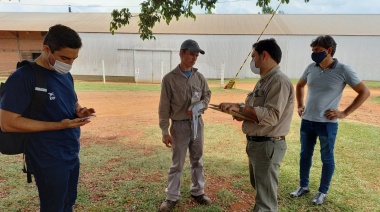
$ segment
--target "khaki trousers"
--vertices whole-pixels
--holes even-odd
[[[189,157],[190,161],[191,177],[190,194],[196,196],[204,194],[204,187],[205,183],[203,166],[202,157],[203,153],[204,133],[204,125],[203,121],[201,117],[199,117],[198,122],[198,128],[197,137],[194,141],[192,126],[192,121],[172,121],[172,124],[170,128],[170,133],[172,137],[173,142],[172,147],[172,164],[169,171],[168,176],[168,185],[166,189],[167,196],[166,199],[168,200],[175,201],[179,199],[180,195],[180,180],[188,148],[189,150]]]
[[[248,155],[249,159],[249,166],[250,180],[251,184],[256,191],[255,204],[253,211],[255,212],[268,211],[278,211],[277,191],[278,189],[278,178],[280,165],[283,158],[285,154],[287,146],[285,140],[278,141],[267,141],[261,142],[247,141],[246,151]]]

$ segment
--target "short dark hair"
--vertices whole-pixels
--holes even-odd
[[[260,56],[263,52],[264,51],[268,52],[268,54],[274,59],[272,60],[276,61],[278,65],[281,61],[282,56],[282,52],[281,49],[274,38],[269,38],[271,39],[265,39],[258,42],[254,44],[253,45],[254,50],[257,51]]]
[[[311,42],[310,46],[313,47],[320,46],[326,49],[328,49],[330,46],[333,49],[331,55],[333,56],[335,53],[337,44],[336,43],[334,39],[329,35],[321,35],[323,36],[319,36]]]
[[[82,42],[80,37],[77,32],[76,32],[72,29],[66,26],[59,24],[58,24],[49,28],[49,30],[44,39],[43,43],[44,45],[48,45],[52,53],[63,48],[69,48],[78,49],[82,47]]]

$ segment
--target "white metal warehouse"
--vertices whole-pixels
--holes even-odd
[[[115,76],[132,77],[137,82],[146,82],[159,83],[163,74],[173,69],[179,62],[179,47],[183,41],[190,38],[197,41],[206,54],[199,56],[196,66],[207,78],[220,78],[221,69],[225,70],[224,76],[229,79],[234,77],[267,23],[272,15],[252,14],[238,15],[198,14],[196,20],[183,18],[178,21],[173,20],[168,27],[164,21],[156,25],[153,30],[156,40],[141,40],[138,34],[137,18],[132,18],[131,24],[122,28],[113,35],[109,31],[109,24],[111,20],[111,15],[107,13],[0,13],[0,31],[46,31],[50,26],[59,23],[69,26],[79,32],[84,44],[79,57],[73,65],[72,75],[102,76],[104,71],[106,76]],[[363,80],[380,80],[380,47],[380,26],[380,15],[299,15],[279,14],[274,16],[261,39],[270,38],[275,38],[283,50],[283,58],[280,65],[285,73],[291,78],[299,78],[308,64],[312,62],[310,57],[311,51],[310,42],[319,35],[329,34],[333,36],[338,44],[335,56],[338,60],[348,64],[355,69]],[[255,77],[249,69],[250,57],[240,73],[238,78]]]

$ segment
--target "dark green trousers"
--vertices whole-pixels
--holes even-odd
[[[281,140],[279,141],[267,141],[261,142],[247,141],[246,151],[248,155],[249,159],[249,164],[250,180],[251,184],[256,191],[255,204],[253,211],[257,212],[266,211],[278,211],[278,204],[277,197],[279,168],[282,160],[285,155],[287,146],[285,140]]]

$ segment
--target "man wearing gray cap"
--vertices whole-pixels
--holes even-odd
[[[172,163],[168,175],[168,185],[166,189],[166,198],[160,207],[160,211],[172,211],[178,202],[180,195],[180,180],[185,160],[187,149],[189,149],[189,155],[191,174],[191,180],[190,193],[192,198],[198,203],[203,205],[207,205],[211,204],[211,199],[204,194],[204,188],[205,182],[202,158],[204,138],[204,124],[201,115],[208,105],[211,96],[211,92],[204,77],[197,69],[193,67],[200,53],[205,54],[196,41],[188,39],[182,43],[179,54],[181,61],[177,67],[166,75],[164,77],[161,84],[161,93],[159,107],[159,124],[162,131],[162,141],[166,146],[172,150]],[[169,121],[171,119],[171,126]]]

